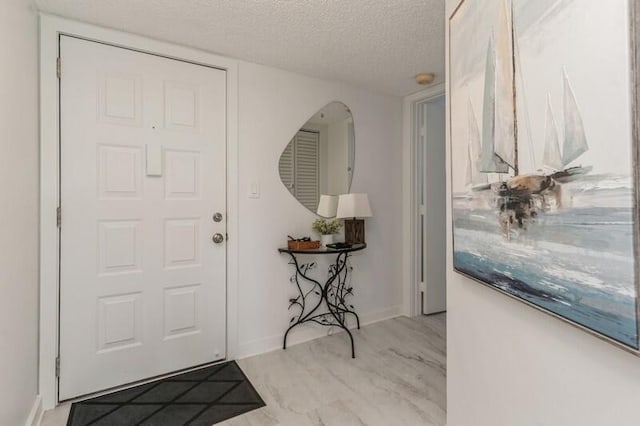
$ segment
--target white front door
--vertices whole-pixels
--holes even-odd
[[[226,75],[224,71],[62,35],[60,42],[61,68],[60,95],[61,228],[60,291],[60,361],[59,400],[62,400],[193,366],[225,358],[226,243],[212,243],[214,233],[226,234]],[[212,219],[216,212],[223,214],[220,222]]]

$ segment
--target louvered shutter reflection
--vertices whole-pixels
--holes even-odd
[[[319,134],[315,132],[300,130],[291,141],[281,156],[279,164],[279,172],[282,181],[289,190],[303,205],[313,211],[316,211],[319,200]]]
[[[295,136],[287,146],[280,158],[279,163],[279,169],[280,177],[283,183],[290,192],[295,196],[294,187],[294,152]]]

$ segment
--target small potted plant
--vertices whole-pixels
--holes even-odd
[[[328,221],[324,219],[318,219],[313,222],[312,227],[313,230],[321,234],[321,246],[325,248],[327,244],[333,243],[334,235],[335,234],[339,233],[342,226],[342,223],[337,219],[332,220]]]

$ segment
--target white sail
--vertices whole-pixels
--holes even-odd
[[[495,49],[495,91],[496,95],[495,104],[495,154],[504,162],[514,169],[517,169],[516,146],[515,126],[514,67],[514,58],[511,23],[511,8],[506,0],[504,0],[502,6],[497,29]]]
[[[501,160],[495,153],[496,113],[496,65],[493,38],[491,35],[488,45],[485,72],[483,108],[482,145],[482,158],[480,166],[480,171],[486,173],[508,173],[508,165]]]
[[[465,186],[470,187],[473,183],[473,163],[471,149],[471,145],[468,145],[467,150],[466,166],[465,181]]]
[[[563,73],[564,91],[563,95],[564,123],[564,140],[562,158],[563,165],[566,166],[588,150],[588,146],[582,120],[575,97],[574,93],[565,70],[563,68]]]
[[[559,141],[557,129],[551,105],[550,95],[547,96],[547,106],[545,126],[545,144],[543,158],[543,165],[557,171],[563,169],[564,165],[562,161],[559,145]]]
[[[467,169],[466,182],[467,186],[472,185],[485,184],[488,182],[488,178],[486,174],[480,172],[482,157],[482,150],[480,138],[480,133],[475,113],[470,99],[468,99],[468,136]]]

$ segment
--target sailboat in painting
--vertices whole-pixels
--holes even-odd
[[[567,168],[570,163],[576,160],[589,149],[580,112],[566,72],[563,69],[563,96],[564,130],[563,149],[561,155],[557,129],[552,109],[550,96],[548,94],[545,133],[545,147],[543,161],[543,166],[553,170],[552,178],[558,182],[565,183],[572,181],[591,171],[593,167],[587,166],[575,166]]]
[[[516,74],[519,70],[518,50],[516,45],[512,6],[505,0],[502,4],[497,27],[489,40],[485,66],[483,110],[482,151],[479,171],[490,177],[482,188],[491,188],[496,196],[495,203],[501,228],[509,239],[514,228],[524,229],[535,220],[538,215],[550,209],[550,200],[555,200],[555,206],[561,206],[560,185],[572,181],[589,172],[592,168],[580,166],[567,167],[589,149],[582,121],[573,90],[563,69],[563,97],[564,127],[563,150],[561,154],[555,121],[549,101],[547,105],[547,122],[543,168],[522,174],[519,159],[519,148],[516,94]],[[469,120],[474,120],[473,111],[469,107]]]
[[[518,154],[518,138],[516,114],[516,86],[515,82],[516,64],[512,11],[506,1],[502,4],[497,28],[489,39],[485,67],[483,112],[482,157],[480,164],[480,171],[492,177],[490,187],[495,195],[494,205],[498,210],[498,221],[505,237],[511,238],[512,230],[518,228],[526,228],[548,204],[544,195],[555,187],[555,183],[551,177],[540,173],[520,174]]]

